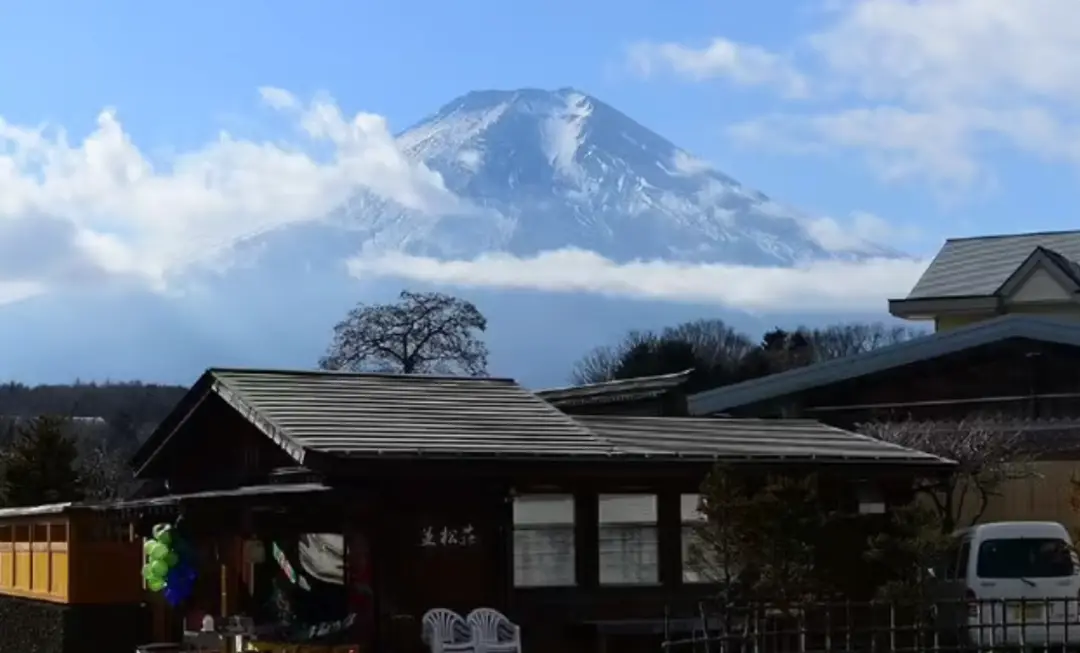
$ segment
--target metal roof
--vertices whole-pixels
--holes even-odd
[[[826,385],[1012,338],[1019,338],[1080,347],[1080,321],[1040,316],[1011,314],[962,327],[919,337],[905,342],[860,354],[835,359],[698,393],[687,398],[691,415],[708,415]]]
[[[948,239],[906,298],[923,299],[943,297],[991,296],[1032,253],[1038,247],[1049,249],[1070,261],[1080,260],[1080,231],[1069,231],[954,239]]]
[[[304,451],[353,456],[421,455],[544,456],[587,455],[608,456],[613,448],[553,406],[508,379],[338,373],[210,369],[214,391],[302,462]]]
[[[670,456],[739,462],[759,461],[870,462],[909,463],[943,465],[952,463],[940,457],[885,442],[809,420],[602,416],[584,416],[576,418],[598,435],[613,442],[619,450],[628,454]]]
[[[598,383],[542,390],[535,393],[539,397],[557,406],[567,406],[640,400],[660,396],[686,383],[693,370],[686,370],[681,372],[628,379],[621,379]]]

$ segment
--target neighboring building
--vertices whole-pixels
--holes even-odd
[[[842,428],[853,428],[864,422],[917,420],[941,423],[943,438],[956,422],[994,418],[980,423],[1022,434],[1038,459],[1039,478],[1012,482],[984,515],[989,519],[1052,519],[1080,527],[1080,520],[1070,502],[1070,477],[1080,474],[1080,358],[1080,242],[1080,231],[948,240],[906,299],[889,300],[889,312],[905,319],[934,321],[935,333],[895,345],[699,393],[688,398],[689,412],[694,415],[809,418]]]
[[[1080,320],[1080,231],[1070,231],[951,239],[947,241],[907,297],[888,301],[890,314],[904,319],[932,321],[939,332],[1006,314],[1035,314]]]

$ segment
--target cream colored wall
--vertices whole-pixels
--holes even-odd
[[[1064,288],[1044,269],[1036,269],[1019,288],[1014,291],[1007,301],[1011,303],[1019,303],[1053,301],[1055,302],[1070,301],[1073,296]]]
[[[1000,496],[992,497],[979,522],[1031,520],[1053,521],[1062,523],[1074,533],[1080,526],[1080,514],[1071,506],[1072,492],[1071,477],[1080,477],[1080,462],[1068,461],[1048,461],[1029,464],[1026,468],[1033,473],[1033,477],[1009,481],[1001,489]],[[968,523],[977,509],[977,495],[970,494],[962,514],[962,523]]]
[[[964,326],[991,318],[993,314],[972,314],[950,315],[942,315],[935,318],[935,331],[946,331]]]

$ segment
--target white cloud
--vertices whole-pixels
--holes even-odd
[[[738,46],[737,52],[752,52],[752,73],[727,73],[740,58],[711,55],[712,48],[696,50],[672,43],[646,50],[675,70],[721,72],[757,81],[798,77],[831,107],[825,110],[768,116],[733,126],[732,133],[741,141],[803,153],[853,151],[862,154],[883,178],[894,180],[916,178],[963,186],[989,175],[981,160],[988,144],[1003,141],[1028,154],[1052,160],[1080,164],[1080,77],[1075,73],[1080,56],[1080,31],[1075,24],[1076,1],[1072,0],[835,0],[825,3],[824,23],[817,31],[797,40],[788,49],[806,55],[797,61],[752,45]],[[705,65],[714,59],[728,64]]]
[[[667,71],[697,81],[715,78],[723,78],[741,86],[767,86],[777,88],[786,95],[793,97],[803,97],[808,93],[807,80],[791,66],[785,58],[756,46],[741,44],[722,38],[716,38],[706,47],[698,49],[674,43],[653,43],[643,42],[632,45],[628,51],[631,67],[644,78]]]
[[[241,238],[294,223],[324,218],[357,192],[367,191],[420,211],[437,212],[455,206],[457,199],[446,189],[439,175],[401,155],[382,117],[361,113],[348,117],[327,97],[305,103],[282,89],[260,89],[263,102],[299,127],[288,142],[276,143],[247,140],[224,133],[202,145],[182,152],[166,161],[153,161],[133,144],[113,110],[103,110],[92,133],[74,143],[64,130],[21,126],[0,119],[0,302],[62,284],[83,283],[119,276],[162,287],[171,273]]]
[[[892,224],[879,216],[866,212],[854,212],[846,223],[829,217],[824,217],[808,220],[806,225],[809,233],[821,246],[831,251],[850,251],[857,250],[868,243],[879,244],[887,243],[895,247],[899,242],[912,240],[920,234],[915,227]]]
[[[552,292],[590,292],[634,298],[715,304],[753,312],[783,311],[828,312],[839,310],[882,311],[887,298],[904,297],[924,270],[928,262],[902,259],[876,259],[858,263],[820,262],[794,268],[768,268],[717,264],[705,265],[644,260],[620,265],[591,252],[566,248],[523,259],[505,254],[485,255],[469,261],[444,261],[395,253],[351,259],[348,270],[357,278],[390,277],[455,286],[538,290]]]

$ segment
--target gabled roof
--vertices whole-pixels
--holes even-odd
[[[1050,250],[1068,261],[1080,260],[1080,231],[1055,232],[949,239],[935,257],[907,297],[906,300],[955,297],[991,296],[1024,262],[1038,246]]]
[[[836,359],[702,392],[688,398],[689,412],[694,415],[707,415],[890,369],[1013,338],[1020,338],[1080,347],[1080,322],[1061,318],[1012,314],[972,324],[968,326],[923,336],[901,343],[860,354]]]
[[[1064,290],[1074,292],[1080,291],[1080,265],[1057,252],[1038,245],[1025,260],[1001,285],[994,294],[1006,298],[1010,296],[1024,284],[1036,270],[1042,269],[1050,273]]]
[[[461,458],[616,460],[675,460],[699,463],[724,460],[854,461],[908,463],[944,462],[912,450],[898,453],[895,447],[811,421],[729,420],[680,418],[570,417],[510,380],[502,379],[221,369],[209,369],[136,455],[135,466],[140,470],[161,452],[186,419],[209,396],[219,397],[300,462],[313,451],[324,455],[389,459],[410,456]]]
[[[209,369],[140,450],[134,461],[137,469],[144,467],[208,394],[220,397],[301,464],[309,451],[332,455],[386,457],[408,455],[443,456],[515,456],[576,455],[609,456],[613,448],[577,422],[509,379],[445,377],[292,371]]]
[[[673,455],[731,462],[801,461],[818,463],[837,462],[861,462],[908,463],[934,465],[952,465],[951,461],[936,456],[822,424],[814,420],[747,419],[666,417],[583,416],[575,418],[598,435],[614,443],[620,450],[630,453]]]
[[[611,381],[537,391],[535,395],[557,406],[573,406],[617,402],[636,401],[661,396],[685,384],[693,370],[686,370],[681,372],[628,379],[620,379]]]

